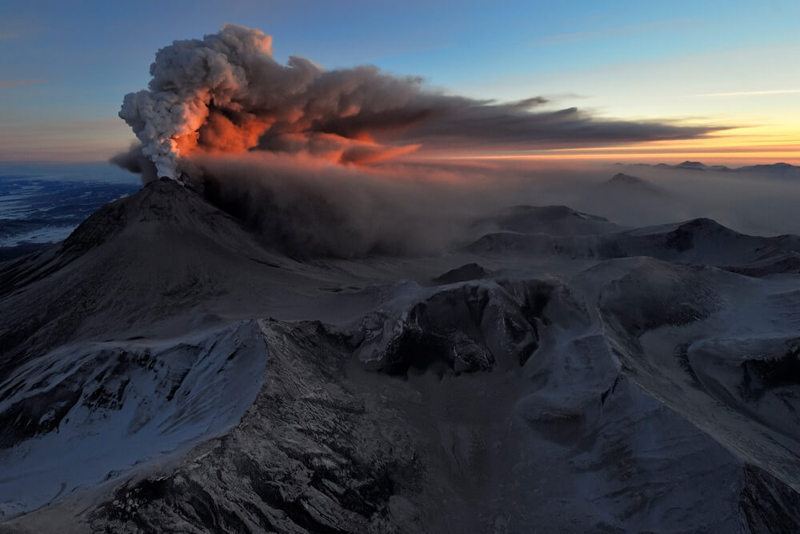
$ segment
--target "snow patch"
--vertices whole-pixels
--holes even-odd
[[[24,366],[0,385],[0,413],[4,414],[3,425],[13,425],[14,443],[5,443],[0,455],[0,518],[9,518],[59,500],[80,488],[125,476],[168,453],[179,454],[200,442],[221,434],[237,424],[260,390],[265,368],[266,344],[256,323],[248,320],[219,330],[169,340],[108,342],[61,348]]]

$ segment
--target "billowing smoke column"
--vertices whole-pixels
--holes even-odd
[[[257,30],[226,24],[219,33],[196,40],[177,41],[157,52],[148,89],[127,95],[119,114],[133,129],[141,143],[111,161],[142,175],[144,183],[163,176],[188,182],[210,202],[246,223],[264,242],[298,257],[325,256],[358,257],[375,253],[401,254],[438,251],[450,244],[471,239],[472,220],[480,212],[518,198],[508,180],[521,188],[529,187],[528,178],[516,180],[516,171],[482,167],[472,163],[449,164],[413,161],[378,162],[419,149],[422,155],[507,151],[701,137],[714,129],[657,123],[598,119],[573,108],[547,110],[548,101],[540,96],[506,104],[455,96],[427,89],[419,78],[391,76],[371,66],[326,71],[308,59],[293,57],[284,65],[273,60],[271,38]],[[504,184],[501,172],[510,172]]]
[[[189,165],[183,160],[196,154],[233,154],[254,150],[307,155],[340,164],[368,164],[415,150],[421,146],[435,150],[515,150],[701,137],[714,128],[689,127],[653,122],[634,122],[591,118],[575,108],[539,110],[548,101],[541,96],[504,104],[449,95],[423,88],[420,78],[390,76],[371,66],[326,71],[308,59],[292,56],[285,66],[273,60],[271,38],[260,31],[226,24],[219,33],[205,36],[202,40],[177,41],[158,51],[151,70],[149,89],[126,95],[120,115],[132,128],[143,145],[114,160],[119,164],[147,176],[143,159],[156,165],[149,175],[179,178]]]
[[[131,126],[142,144],[141,153],[155,164],[159,176],[178,178],[181,172],[181,157],[198,152],[240,153],[258,147],[275,152],[306,152],[344,162],[369,162],[412,150],[415,146],[383,146],[373,142],[369,131],[371,126],[382,128],[400,127],[426,113],[423,109],[410,109],[410,103],[419,92],[419,79],[388,76],[371,67],[326,72],[312,61],[292,56],[287,65],[281,65],[272,58],[271,37],[257,30],[226,24],[218,34],[204,36],[203,40],[177,41],[159,51],[151,68],[149,89],[126,95],[119,115]],[[337,131],[328,123],[357,118],[361,124],[346,131]]]

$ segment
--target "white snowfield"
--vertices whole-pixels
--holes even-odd
[[[0,514],[10,517],[59,500],[81,488],[88,488],[150,466],[153,462],[163,464],[200,442],[225,432],[237,423],[260,389],[264,370],[266,347],[255,322],[241,322],[220,330],[213,330],[176,339],[120,342],[94,342],[58,348],[23,366],[0,384],[0,409],[7,424],[15,425],[25,420],[19,431],[24,432],[31,426],[38,429],[27,435],[9,436],[0,460],[3,466],[0,482]]]
[[[262,532],[658,532],[784,533],[800,531],[800,276],[793,263],[773,261],[800,252],[797,237],[745,237],[705,219],[636,230],[562,207],[518,207],[498,215],[493,232],[466,246],[437,256],[298,261],[266,246],[235,221],[173,182],[153,182],[137,195],[103,208],[56,250],[3,266],[0,335],[0,505],[8,532]]]

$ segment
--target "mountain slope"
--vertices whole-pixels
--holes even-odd
[[[711,265],[734,271],[758,276],[780,272],[797,272],[791,258],[800,252],[800,237],[789,235],[770,237],[751,236],[733,231],[709,219],[700,218],[680,223],[648,227],[631,230],[584,235],[574,234],[563,236],[515,232],[503,232],[487,234],[468,246],[467,250],[473,253],[494,255],[513,254],[540,254],[550,256],[561,256],[574,259],[608,259],[641,256],[647,256],[682,264]]]
[[[666,195],[666,191],[655,185],[639,177],[623,173],[617,173],[610,179],[602,184],[603,190],[607,193],[642,195],[647,195],[656,197]]]
[[[2,529],[12,532],[209,532],[528,532],[533,526],[545,532],[788,532],[800,527],[800,422],[792,408],[800,393],[797,358],[800,300],[797,273],[755,278],[720,269],[747,268],[796,252],[798,237],[759,238],[741,235],[706,219],[634,230],[564,207],[517,207],[477,224],[502,229],[463,249],[436,256],[314,260],[300,263],[282,255],[240,223],[174,182],[156,181],[132,197],[109,205],[82,224],[60,248],[6,265],[2,271],[0,396],[0,508],[5,515]]]
[[[118,478],[131,469],[141,470],[148,462],[161,461],[174,451],[185,452],[195,444],[222,433],[237,423],[260,389],[264,366],[264,343],[254,323],[240,323],[224,329],[178,339],[146,343],[134,341],[98,343],[60,348],[23,366],[0,384],[0,423],[3,427],[2,442],[4,466],[0,487],[0,518],[26,512],[63,497],[81,487],[89,487]]]
[[[172,181],[160,180],[148,184],[137,194],[108,204],[85,221],[58,247],[32,257],[27,257],[7,265],[0,275],[3,291],[0,301],[0,310],[7,318],[0,326],[0,344],[4,349],[0,361],[0,371],[25,363],[29,356],[70,341],[112,336],[116,337],[185,332],[200,325],[223,324],[227,317],[248,317],[257,295],[263,296],[265,305],[304,285],[303,269],[283,269],[291,260],[268,250],[236,220],[205,202],[200,195]]]

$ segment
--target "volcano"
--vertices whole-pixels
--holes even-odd
[[[172,180],[154,180],[133,195],[108,204],[85,221],[59,246],[0,265],[0,519],[6,532],[557,532],[790,532],[800,529],[800,299],[797,263],[800,237],[747,237],[705,218],[638,230],[561,206],[519,206],[474,223],[475,239],[435,255],[296,258],[249,225],[208,202],[202,193]]]

